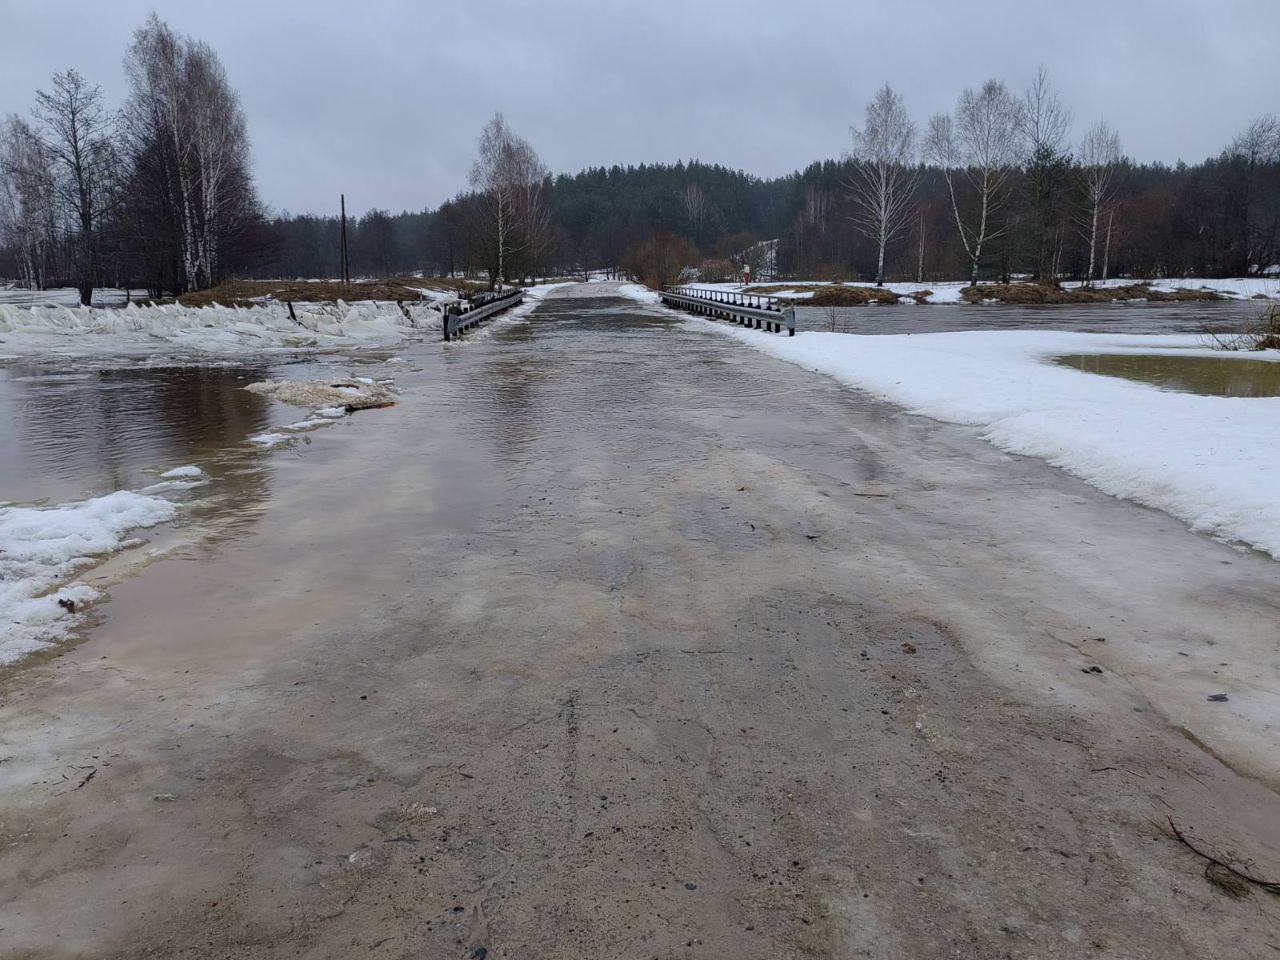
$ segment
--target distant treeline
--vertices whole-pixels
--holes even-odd
[[[999,279],[1029,275],[1043,282],[1116,276],[1240,276],[1266,271],[1280,260],[1280,122],[1270,115],[1253,122],[1215,156],[1193,165],[1142,164],[1124,157],[1118,132],[1099,120],[1074,144],[1072,119],[1042,72],[1024,94],[1014,95],[997,79],[961,93],[953,112],[933,116],[921,134],[900,97],[887,84],[872,96],[846,159],[816,161],[801,172],[772,180],[701,162],[594,168],[575,174],[549,174],[533,147],[497,114],[482,128],[468,190],[433,210],[367,213],[347,223],[349,268],[354,276],[467,274],[497,281],[618,270],[656,284],[670,282],[692,265],[707,279],[730,278],[750,264],[756,276],[879,280]],[[129,98],[117,111],[75,70],[54,75],[50,90],[37,93],[31,120],[10,116],[0,128],[0,275],[33,286],[76,284],[86,301],[94,285],[136,286],[171,294],[215,286],[225,278],[336,278],[342,273],[339,217],[331,214],[267,214],[254,189],[246,119],[217,55],[207,44],[176,34],[152,14],[126,53]]]
[[[757,241],[777,238],[776,269],[779,276],[875,280],[878,245],[857,226],[850,187],[858,161],[848,159],[815,162],[801,173],[770,180],[698,162],[601,168],[553,178],[548,185],[552,236],[540,258],[514,257],[511,276],[561,274],[625,267],[638,246],[662,234],[686,240],[713,274],[737,272]],[[1110,225],[1109,273],[1114,276],[1243,276],[1277,263],[1280,234],[1280,161],[1261,164],[1226,153],[1195,165],[1138,164],[1122,159],[1115,172],[1115,197],[1106,212]],[[377,276],[418,272],[486,272],[489,247],[470,231],[468,209],[475,199],[464,195],[430,211],[393,213],[375,210],[348,225],[352,272]],[[1060,189],[1053,191],[1046,224],[1038,220],[1032,177],[1021,168],[1011,176],[1009,201],[999,213],[1002,234],[991,240],[981,259],[984,278],[1035,273],[1046,226],[1052,273],[1061,278],[1082,279],[1088,264],[1088,237],[1079,224],[1081,205],[1069,166],[1063,166]],[[886,255],[887,279],[956,279],[968,276],[969,262],[957,235],[948,189],[941,169],[930,165],[921,169],[913,213]],[[339,274],[337,216],[278,216],[269,225],[273,253],[252,271],[258,277],[331,277]]]

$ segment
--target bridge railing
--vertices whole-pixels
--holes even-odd
[[[478,324],[499,312],[522,302],[525,291],[517,289],[512,291],[500,291],[478,295],[465,304],[454,304],[447,307],[443,324],[444,340],[450,341],[456,338],[464,331]]]
[[[675,286],[663,290],[660,295],[663,302],[667,305],[712,318],[728,320],[744,326],[780,333],[785,329],[790,337],[795,334],[795,308],[774,297],[687,286]]]

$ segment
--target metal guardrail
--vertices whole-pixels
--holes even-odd
[[[454,340],[463,332],[499,312],[522,302],[525,291],[518,289],[513,291],[482,295],[472,299],[465,308],[455,304],[446,308],[443,325],[444,341]]]
[[[681,286],[664,289],[659,296],[665,304],[716,319],[724,319],[749,327],[780,333],[785,329],[790,337],[795,335],[795,311],[793,306],[784,304],[779,299],[766,296]]]

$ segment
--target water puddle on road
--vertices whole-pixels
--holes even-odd
[[[77,371],[8,367],[0,371],[0,404],[5,414],[0,423],[0,500],[24,502],[72,500],[89,490],[96,492],[136,488],[155,481],[154,471],[194,462],[203,463],[221,451],[243,444],[248,436],[271,425],[272,402],[242,388],[269,375],[269,367],[265,366],[105,368]]]
[[[1280,362],[1232,356],[1214,357],[1194,356],[1112,354],[1077,354],[1054,357],[1054,362],[1083,372],[1127,379],[1173,391],[1209,396],[1251,398],[1280,396]]]

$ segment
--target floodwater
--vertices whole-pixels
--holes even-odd
[[[176,550],[109,588],[90,642],[0,689],[5,850],[0,875],[7,953],[19,956],[688,956],[766,960],[793,955],[942,956],[963,941],[974,955],[1072,956],[1094,941],[1116,956],[1211,956],[1223,942],[1260,957],[1270,932],[1256,912],[1198,880],[1203,865],[1170,838],[1155,844],[1146,817],[1155,787],[1182,823],[1211,825],[1220,844],[1267,854],[1276,848],[1272,704],[1276,602],[1272,564],[1193,533],[1153,510],[1126,506],[1030,457],[1009,458],[967,429],[931,422],[655,310],[607,296],[550,299],[528,318],[450,348],[427,342],[403,350],[402,402],[319,430],[311,447],[255,454],[270,474],[268,506],[215,549]]]
[[[1156,334],[1201,334],[1207,330],[1241,332],[1248,323],[1256,322],[1271,303],[1245,301],[1161,303],[1154,302],[1071,305],[998,305],[992,304],[886,305],[833,308],[796,307],[797,330],[828,331],[861,334],[894,334],[951,332],[978,330],[1052,330],[1097,333]]]
[[[0,502],[56,504],[154,483],[158,472],[194,462],[215,476],[240,475],[265,458],[265,451],[247,442],[252,435],[301,418],[305,413],[243,389],[249,384],[272,377],[306,378],[332,376],[335,366],[322,362],[279,363],[266,360],[235,365],[161,366],[125,366],[108,362],[88,367],[80,360],[73,369],[37,363],[0,364]]]
[[[1214,357],[1190,356],[1100,354],[1060,355],[1054,359],[1056,363],[1090,373],[1133,380],[1168,390],[1211,396],[1252,398],[1280,396],[1280,362],[1233,356]]]
[[[246,441],[251,435],[300,418],[301,412],[243,390],[246,384],[271,377],[326,377],[344,365],[379,362],[389,355],[364,351],[358,356],[328,355],[290,363],[276,360],[177,366],[153,366],[106,359],[90,363],[78,359],[74,367],[32,360],[0,363],[0,502],[57,504],[152,483],[158,471],[193,462],[213,473],[265,470],[269,455]],[[835,329],[853,333],[918,333],[986,329],[1042,329],[1137,333],[1182,333],[1238,327],[1255,318],[1259,305],[1239,303],[1127,304],[1065,306],[937,305],[839,308]],[[612,338],[636,322],[630,305],[617,301],[595,313],[591,334]],[[442,353],[436,343],[421,343],[399,351],[449,377],[467,351]],[[1251,365],[1232,359],[1230,383],[1221,389],[1262,391],[1228,395],[1276,395],[1265,386],[1276,367],[1254,374]],[[1169,373],[1151,373],[1162,386],[1213,393],[1212,383],[1171,367]],[[825,309],[801,307],[796,315],[801,330],[830,330],[831,319]],[[502,376],[499,368],[495,395],[521,388],[521,375]],[[543,307],[541,330],[555,328],[559,305],[553,302]],[[504,415],[501,430],[518,435],[520,417]],[[517,326],[503,332],[503,339],[525,336]],[[1111,356],[1098,362],[1109,365],[1126,361]],[[401,366],[387,369],[393,375],[407,372]]]

